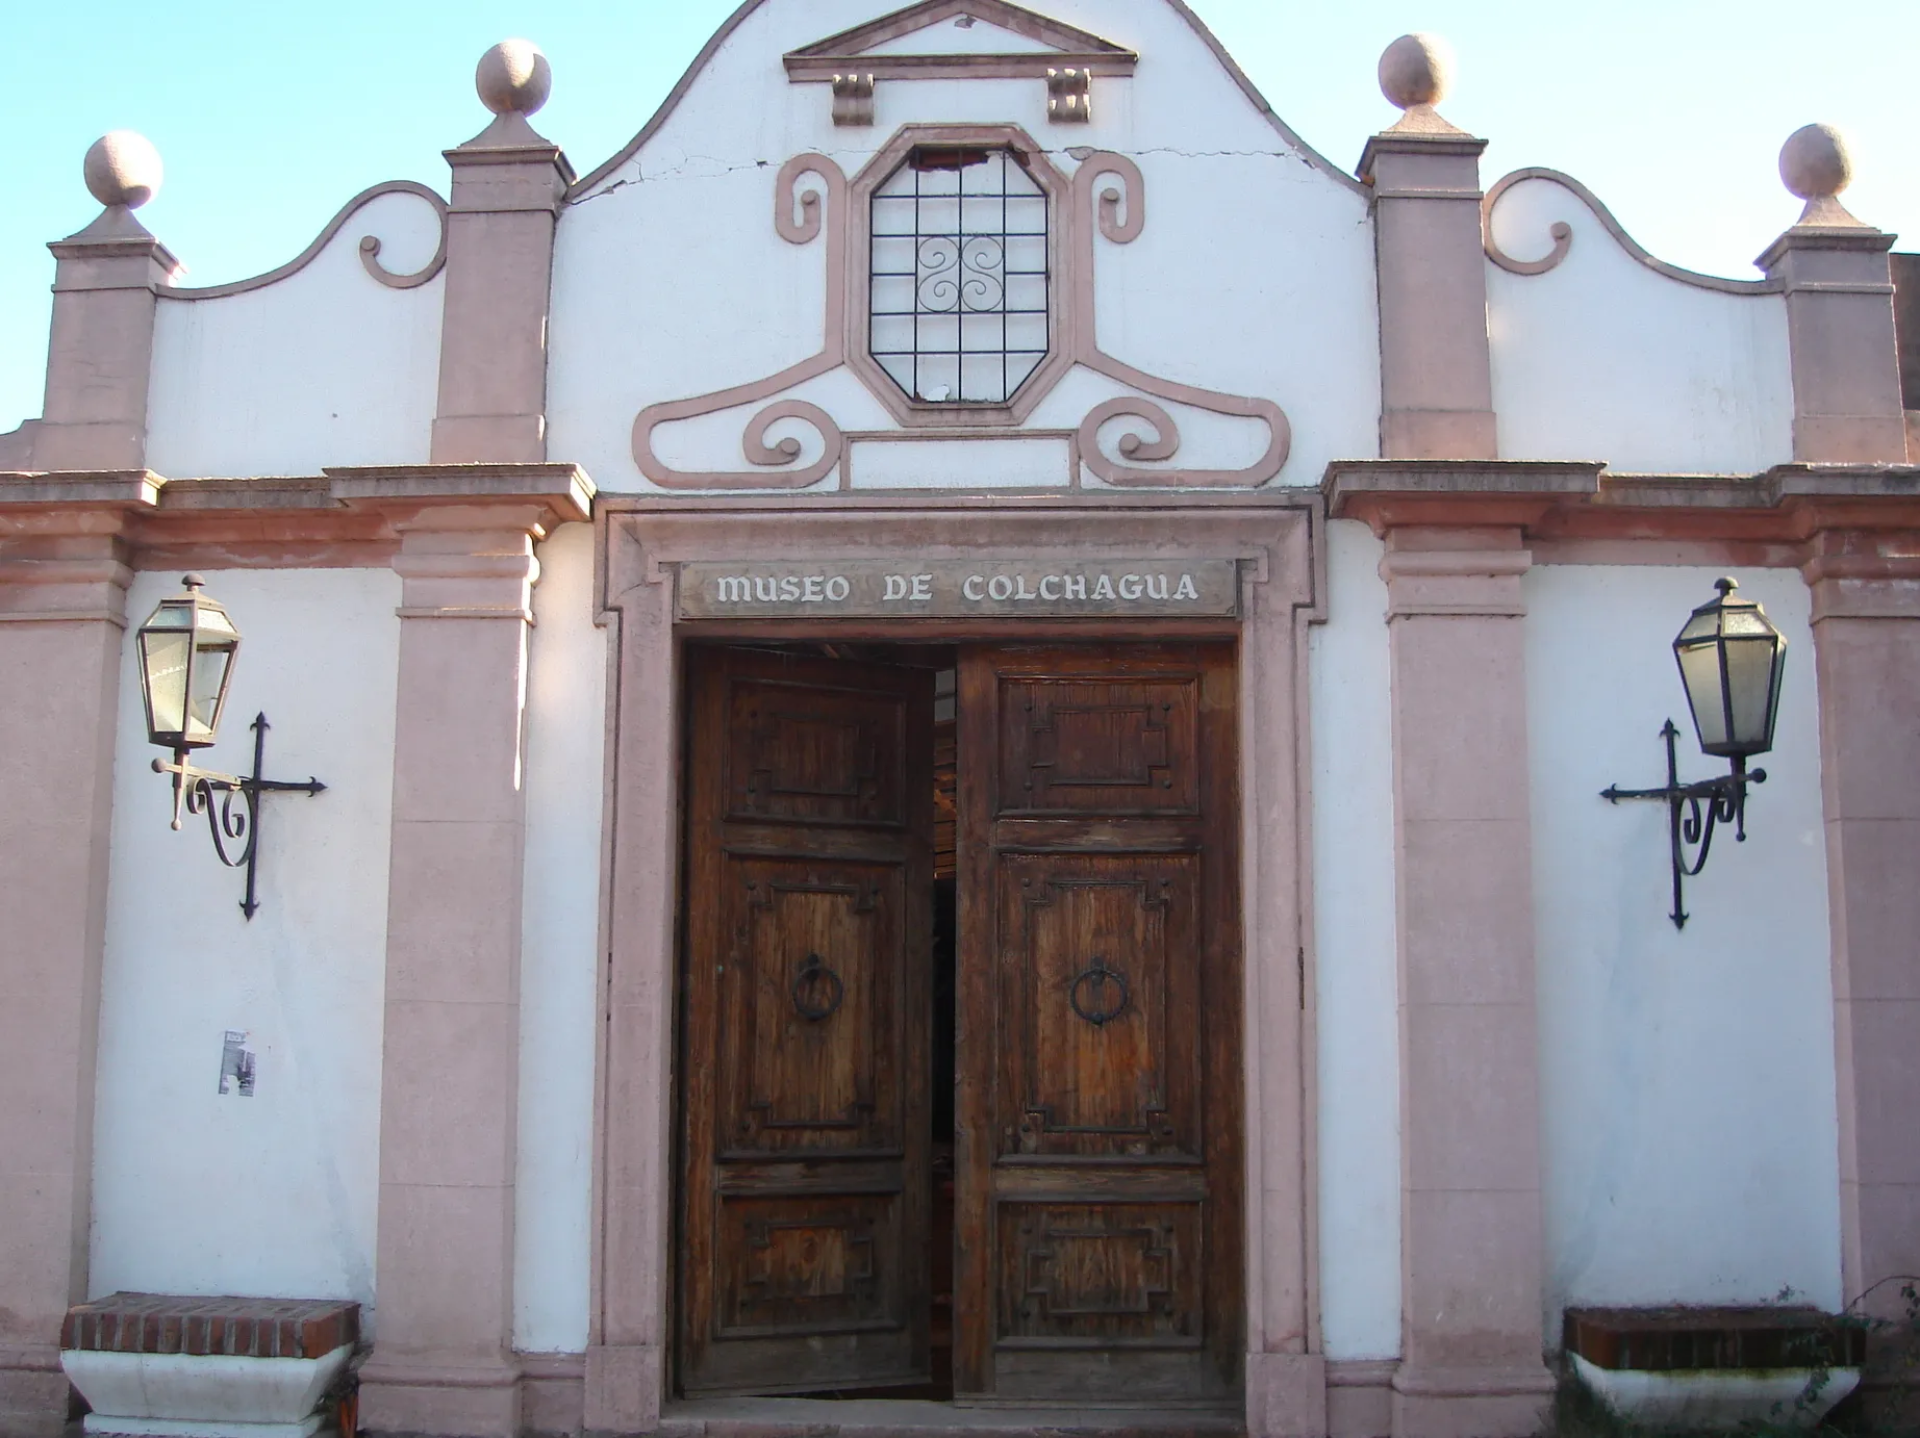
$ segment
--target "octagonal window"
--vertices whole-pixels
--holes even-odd
[[[872,195],[868,348],[872,356],[911,399],[930,404],[1004,404],[1043,361],[1050,345],[1047,194],[1009,149],[927,146],[918,148]]]

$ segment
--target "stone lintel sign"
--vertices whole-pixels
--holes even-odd
[[[787,618],[1147,617],[1232,617],[1238,614],[1238,565],[1231,558],[1115,559],[1061,559],[933,558],[903,555],[897,557],[806,561],[752,560],[684,563],[679,571],[678,614],[682,619]]]

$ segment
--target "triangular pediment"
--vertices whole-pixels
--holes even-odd
[[[1104,74],[1131,74],[1137,54],[1099,36],[1003,0],[925,0],[795,50],[783,57],[791,78],[824,78],[831,73],[861,71],[885,78],[939,71],[978,69],[1003,74],[1057,67],[1092,68]]]

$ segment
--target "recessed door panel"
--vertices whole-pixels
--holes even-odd
[[[736,914],[733,962],[717,966],[718,994],[727,1042],[721,1058],[725,1082],[718,1107],[722,1130],[715,1139],[720,1152],[839,1151],[900,1147],[903,1061],[898,1008],[903,977],[899,964],[905,903],[903,865],[729,855],[723,859],[732,877],[728,895]]]
[[[1201,1347],[1204,1206],[1197,1203],[1013,1203],[1000,1206],[1000,1348],[1046,1348],[1065,1340],[1106,1348],[1149,1347],[1196,1350]]]
[[[1008,1092],[1019,1099],[1015,1149],[1022,1154],[1125,1156],[1199,1152],[1196,1101],[1201,1085],[1194,1067],[1200,980],[1188,961],[1196,949],[1199,863],[1191,854],[1008,853],[1000,861],[1001,928],[1004,964],[999,1045]]]
[[[1195,677],[1110,678],[1081,683],[1062,676],[1025,678],[1008,674],[999,694],[1003,758],[998,810],[1000,814],[1041,813],[1196,813],[1198,805],[1198,681]]]
[[[689,650],[686,942],[681,1077],[685,1182],[679,1253],[679,1385],[686,1394],[798,1392],[925,1382],[928,1376],[928,949],[931,941],[932,681],[929,672],[740,650]]]
[[[955,1393],[981,1401],[1233,1404],[1240,1395],[1244,1321],[1235,669],[1228,645],[964,649],[959,681],[960,1052]]]

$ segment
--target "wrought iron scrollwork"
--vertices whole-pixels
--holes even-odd
[[[845,986],[838,974],[815,953],[809,953],[798,969],[790,991],[796,1011],[810,1021],[824,1021],[840,1008],[845,996]],[[817,1002],[809,997],[821,983],[825,985],[826,999],[824,1003]]]
[[[202,775],[194,780],[185,795],[185,812],[195,815],[205,814],[219,861],[231,869],[250,863],[254,852],[254,822],[256,814],[256,800],[254,792],[243,785],[238,788],[215,783],[211,777]],[[237,854],[228,852],[229,841],[240,841],[243,845]],[[216,811],[213,798],[217,787],[221,797]]]
[[[1745,770],[1743,761],[1736,760],[1732,773],[1717,778],[1685,784],[1678,781],[1676,747],[1679,731],[1670,718],[1659,733],[1667,749],[1668,784],[1658,789],[1629,790],[1613,785],[1600,794],[1613,804],[1623,800],[1650,800],[1668,803],[1673,906],[1669,916],[1676,928],[1683,928],[1689,917],[1683,905],[1683,879],[1699,875],[1705,866],[1717,825],[1733,823],[1737,842],[1745,842],[1744,813],[1748,785],[1766,782],[1765,769]]]
[[[1108,965],[1103,958],[1095,958],[1089,966],[1076,975],[1068,989],[1069,1002],[1077,1016],[1096,1027],[1102,1027],[1123,1015],[1129,1007],[1131,1000],[1130,985],[1122,973]],[[1106,997],[1110,983],[1117,991],[1117,998],[1110,1001]],[[1082,1003],[1082,988],[1087,990],[1088,1003]]]
[[[218,859],[226,867],[245,870],[245,894],[239,905],[248,921],[259,908],[257,894],[259,795],[268,792],[300,792],[314,797],[328,787],[316,778],[297,782],[267,780],[261,777],[266,733],[270,726],[262,712],[250,725],[254,735],[253,773],[247,778],[194,768],[187,761],[187,751],[180,751],[172,765],[155,758],[153,770],[173,775],[175,812],[171,827],[181,829],[184,815],[205,815]]]

